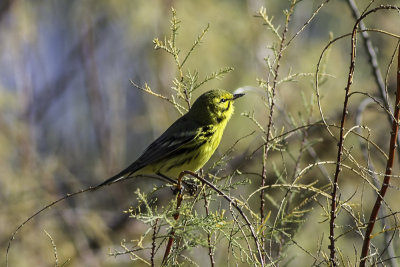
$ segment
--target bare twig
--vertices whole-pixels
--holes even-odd
[[[364,157],[367,162],[368,172],[373,177],[372,181],[375,187],[379,188],[379,182],[373,162],[370,160],[369,149],[369,145],[364,143],[360,141],[360,147]],[[385,243],[387,244],[387,249],[389,258],[389,262],[392,267],[398,267],[397,262],[395,258],[396,257],[394,249],[392,240],[395,233],[391,234],[387,231],[385,231],[384,234]],[[360,104],[357,110],[356,117],[356,125],[362,125],[362,114],[366,107],[370,104],[375,102],[370,98],[365,98]],[[388,225],[389,223],[388,219],[384,217],[385,209],[379,209],[379,215],[382,219],[381,220],[381,225],[384,226]],[[361,128],[357,128],[357,130],[361,135]],[[397,218],[394,216],[395,220]]]
[[[324,0],[317,8],[312,14],[308,20],[303,24],[302,28],[298,31],[290,38],[286,44],[285,48],[283,49],[286,49],[290,44],[311,22],[314,18],[319,12],[323,6],[329,2],[331,0]]]
[[[214,267],[215,265],[215,263],[213,249],[211,242],[211,233],[207,233],[207,237],[208,247],[210,262],[211,266]],[[209,215],[209,205],[206,194],[205,190],[203,191],[204,205],[207,218]]]
[[[151,255],[150,262],[151,260],[151,266],[154,267],[155,265],[154,260],[156,248],[156,242],[157,232],[157,227],[159,219],[160,218],[157,218],[154,223],[153,228],[152,240]]]
[[[390,180],[394,163],[394,159],[395,155],[396,145],[398,130],[398,123],[400,112],[400,56],[400,51],[398,51],[398,57],[397,80],[397,89],[394,115],[395,119],[392,124],[392,128],[390,140],[389,154],[389,158],[387,162],[386,170],[384,180],[378,196],[377,197],[374,207],[373,207],[365,235],[362,249],[360,263],[360,267],[364,267],[365,266],[369,250],[369,246],[371,237],[371,234],[373,230],[377,215],[380,209],[382,201],[386,193]]]
[[[393,110],[389,102],[388,96],[384,80],[382,76],[380,68],[378,62],[376,53],[368,32],[365,25],[363,21],[360,21],[359,27],[361,31],[361,35],[363,39],[363,43],[367,52],[375,81],[379,89],[380,96],[384,102],[385,106],[391,112],[387,114],[389,123],[393,123],[393,119],[391,116],[392,110]],[[353,17],[357,20],[361,15],[354,0],[348,0],[348,3],[352,11]],[[397,149],[398,156],[400,160],[400,149]],[[400,143],[400,136],[397,137],[397,142]]]
[[[353,77],[355,65],[356,49],[356,36],[358,25],[358,20],[353,29],[351,41],[352,45],[351,55],[350,68],[348,78],[347,85],[345,89],[345,95],[343,107],[342,117],[340,127],[340,133],[338,147],[338,153],[337,157],[335,174],[333,182],[333,186],[331,196],[330,224],[329,222],[330,229],[330,233],[329,237],[330,243],[329,247],[330,251],[330,263],[333,267],[337,266],[335,255],[335,240],[334,233],[336,213],[338,183],[339,174],[341,170],[341,164],[343,151],[344,131],[344,125],[347,113],[348,113],[347,107],[348,103],[350,87],[353,81]]]
[[[266,182],[267,174],[266,164],[268,156],[268,146],[270,142],[272,128],[273,126],[273,119],[275,100],[276,89],[278,81],[278,77],[280,65],[280,61],[282,57],[282,53],[284,48],[286,37],[288,31],[289,23],[297,0],[292,0],[291,5],[290,11],[286,12],[286,18],[285,27],[282,33],[282,37],[280,39],[280,43],[278,52],[276,60],[276,63],[273,75],[274,76],[273,83],[271,89],[271,96],[270,111],[268,117],[268,122],[266,136],[266,140],[264,144],[263,153],[262,175],[260,187],[263,188]],[[265,216],[264,212],[265,206],[264,190],[260,190],[260,225],[263,225]],[[261,233],[261,240],[263,248],[265,249],[265,245],[263,233]]]
[[[333,44],[342,39],[346,37],[352,36],[352,33],[349,33],[342,35],[331,40],[329,42],[324,48],[322,52],[318,61],[316,70],[315,79],[315,86],[317,101],[318,106],[320,115],[323,122],[326,128],[326,129],[331,136],[335,138],[335,137],[331,130],[330,129],[331,125],[328,124],[325,117],[322,109],[320,92],[319,91],[319,74],[321,64],[323,57],[330,47]],[[377,29],[368,29],[364,30],[358,30],[358,32],[362,32],[367,31],[381,33],[388,36],[398,39],[400,39],[400,36],[389,32]],[[392,8],[396,10],[396,7]]]
[[[67,194],[43,207],[30,216],[16,228],[9,240],[8,243],[6,251],[6,266],[8,267],[9,265],[8,257],[12,242],[15,238],[18,232],[29,222],[34,218],[46,210],[61,202],[65,200],[73,197],[80,194],[88,192],[92,192],[101,188],[105,186],[103,185],[98,185],[96,186],[91,186],[85,189],[80,190],[72,193]],[[110,184],[118,183],[124,181],[134,178],[139,176],[134,176],[136,177],[130,177],[127,179],[117,180]],[[143,176],[145,177],[154,178],[156,177],[149,176]]]
[[[183,199],[182,184],[182,179],[185,174],[183,171],[179,176],[177,182],[176,189],[178,193],[177,196],[176,211],[174,215],[174,218],[176,222],[179,218],[180,214],[179,210]],[[174,240],[175,230],[176,229],[172,228],[169,237],[163,259],[162,264],[162,265],[166,264],[169,255],[173,245]]]
[[[56,204],[74,196],[81,194],[86,192],[93,191],[94,187],[90,187],[70,194],[68,194],[52,202],[39,210],[29,217],[22,223],[21,223],[13,233],[10,239],[9,239],[6,251],[6,266],[8,267],[9,265],[8,257],[11,244],[19,230],[35,217],[44,211],[48,209]]]
[[[353,82],[354,71],[355,67],[357,32],[358,27],[360,22],[367,16],[381,9],[399,9],[394,6],[380,6],[369,11],[364,13],[356,22],[353,28],[351,38],[351,52],[349,73],[347,83],[345,90],[345,95],[342,115],[340,127],[340,133],[338,145],[338,152],[337,156],[336,167],[331,197],[332,197],[330,215],[330,233],[329,237],[330,243],[329,247],[330,251],[330,258],[329,258],[331,266],[337,266],[335,255],[335,240],[334,233],[336,213],[337,196],[338,186],[338,180],[339,174],[341,170],[341,164],[343,152],[344,130],[344,125],[348,112],[347,108],[348,104],[350,88]],[[378,202],[381,203],[381,200]]]
[[[51,242],[54,252],[55,261],[55,265],[53,266],[58,267],[58,257],[57,248],[53,239],[49,233],[45,230],[44,231],[45,233],[49,238]]]

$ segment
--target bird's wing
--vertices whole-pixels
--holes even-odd
[[[192,120],[188,120],[185,116],[179,119],[173,124],[158,138],[152,143],[149,146],[137,160],[131,165],[137,165],[137,170],[147,165],[151,164],[169,156],[169,155],[177,150],[181,147],[187,144],[192,141],[198,136],[201,131],[201,126],[196,122]]]
[[[144,167],[160,160],[170,155],[181,147],[194,140],[201,132],[201,125],[193,120],[188,120],[185,115],[176,121],[158,138],[152,143],[148,147],[139,158],[128,167],[116,175],[107,180],[94,188],[98,188],[102,186],[124,178],[134,173]]]

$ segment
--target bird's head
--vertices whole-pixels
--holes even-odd
[[[189,112],[190,116],[193,116],[193,118],[201,122],[208,123],[216,124],[228,121],[233,114],[234,108],[233,104],[234,100],[244,95],[245,94],[233,94],[227,91],[220,89],[214,89],[206,92],[199,97],[194,103],[192,107]]]

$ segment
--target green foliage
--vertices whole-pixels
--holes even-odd
[[[169,38],[164,37],[164,41],[161,41],[157,38],[153,39],[153,43],[155,44],[155,49],[161,49],[171,55],[174,60],[178,75],[173,81],[174,86],[170,87],[176,94],[171,96],[173,102],[175,97],[176,98],[184,100],[189,109],[191,105],[192,93],[197,89],[209,81],[215,79],[221,79],[226,74],[234,70],[232,67],[226,67],[207,75],[201,80],[199,80],[199,74],[197,70],[191,72],[188,68],[185,72],[184,66],[194,50],[199,46],[210,27],[209,23],[197,37],[188,51],[184,56],[182,61],[180,58],[181,49],[177,47],[177,36],[181,21],[176,18],[176,10],[172,8],[171,30],[171,34]],[[174,103],[179,112],[182,114],[181,106]],[[152,92],[149,88],[146,92]]]

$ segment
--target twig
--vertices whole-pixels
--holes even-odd
[[[312,123],[300,126],[296,128],[287,131],[283,133],[272,138],[271,139],[270,141],[276,141],[281,139],[285,139],[285,140],[296,133],[296,132],[306,128],[321,126],[336,128],[340,128],[340,126],[333,124],[327,124],[320,122],[315,122],[317,123]],[[351,133],[365,140],[366,141],[376,149],[383,157],[388,158],[388,156],[384,152],[377,144],[361,135],[355,131],[345,128],[347,132],[347,134]],[[255,153],[256,152],[264,147],[264,143],[254,150],[250,156],[254,155]],[[400,177],[400,176],[396,176],[396,177]]]
[[[213,250],[211,242],[211,233],[207,233],[207,238],[209,254],[210,262],[211,266],[213,267],[215,266],[215,262],[214,257]],[[207,218],[209,215],[209,205],[206,194],[205,190],[203,191],[204,205]]]
[[[298,31],[290,38],[286,44],[285,48],[283,49],[286,49],[290,44],[311,22],[314,18],[319,12],[323,6],[329,2],[331,0],[326,0],[320,4],[307,21],[303,24],[302,28]]]
[[[160,218],[157,218],[154,223],[153,228],[152,243],[151,252],[151,256],[150,260],[151,262],[151,266],[154,267],[155,265],[154,261],[156,245],[156,237],[158,232],[157,230],[157,226],[159,219]]]
[[[176,189],[178,192],[177,196],[176,211],[174,215],[174,218],[176,222],[179,218],[180,214],[179,210],[182,202],[183,196],[182,183],[182,179],[185,174],[184,172],[181,172],[178,178],[177,182]],[[169,255],[173,245],[175,233],[175,229],[173,227],[169,235],[170,236],[168,240],[162,263],[162,265],[166,264]]]
[[[349,71],[347,84],[345,90],[345,95],[342,115],[340,127],[340,133],[338,145],[338,152],[337,157],[335,174],[333,182],[332,196],[330,216],[330,233],[329,237],[330,243],[329,247],[330,251],[330,257],[329,259],[332,266],[337,266],[335,255],[335,240],[334,233],[336,213],[337,196],[338,186],[338,180],[339,174],[341,170],[341,164],[343,152],[344,130],[344,125],[348,112],[347,108],[348,104],[350,88],[353,82],[353,78],[355,66],[357,33],[358,26],[361,21],[367,16],[381,9],[399,9],[394,6],[379,6],[363,14],[356,22],[353,28],[351,38],[351,48],[350,67]],[[381,203],[381,200],[378,202]],[[375,216],[376,219],[376,213]],[[367,250],[368,253],[368,247]]]
[[[183,171],[181,174],[185,175],[186,174],[190,175],[201,181],[204,185],[205,184],[216,192],[221,196],[223,197],[238,211],[245,221],[249,229],[250,229],[251,235],[255,243],[257,250],[259,259],[261,266],[264,266],[263,254],[260,245],[260,243],[253,227],[249,220],[243,211],[239,206],[236,201],[232,199],[222,191],[219,189],[214,185],[205,179],[201,177],[197,174],[191,171]],[[272,259],[268,256],[269,260],[270,260],[272,265],[275,266],[275,265],[272,261]]]
[[[49,233],[45,230],[44,231],[45,233],[49,238],[51,242],[54,252],[55,261],[55,265],[53,266],[58,267],[58,257],[57,248],[53,239]]]
[[[138,89],[139,89],[149,94],[159,98],[163,100],[167,101],[173,105],[182,116],[187,110],[187,109],[175,101],[175,100],[172,96],[172,99],[171,99],[160,94],[156,93],[153,91],[151,89],[146,82],[144,87],[140,86],[131,80],[130,79],[131,84]]]
[[[348,113],[347,107],[348,103],[350,87],[353,81],[353,77],[355,65],[356,49],[356,36],[359,20],[353,27],[351,42],[352,46],[351,50],[351,54],[350,67],[347,84],[345,90],[345,95],[342,115],[340,127],[340,133],[338,147],[338,152],[337,157],[335,174],[333,182],[333,187],[331,195],[331,199],[330,222],[329,221],[330,232],[329,237],[330,243],[329,247],[330,251],[330,256],[329,260],[332,267],[338,266],[337,265],[335,257],[335,240],[334,233],[336,213],[338,181],[339,174],[341,170],[341,164],[343,152],[344,130],[344,125],[346,117]]]
[[[280,40],[280,44],[276,60],[276,64],[273,76],[274,76],[273,83],[271,90],[272,95],[271,96],[270,110],[268,119],[268,123],[266,135],[266,140],[264,144],[263,150],[263,154],[262,175],[260,187],[262,188],[265,186],[267,175],[266,164],[268,156],[268,146],[270,141],[272,128],[273,124],[273,116],[274,110],[276,89],[278,81],[278,77],[280,65],[280,61],[282,57],[282,54],[284,47],[286,36],[287,31],[288,33],[288,28],[291,17],[291,15],[293,12],[296,0],[292,0],[291,7],[286,16],[285,28],[282,33],[282,36]],[[265,213],[264,215],[265,204],[264,191],[262,189],[260,192],[260,224],[261,226],[264,222]],[[261,236],[261,240],[263,249],[265,249],[265,245],[263,233],[262,231]]]
[[[360,148],[362,152],[363,156],[367,162],[368,171],[373,178],[373,183],[376,188],[380,187],[379,186],[379,181],[373,163],[370,159],[369,150],[369,145],[364,143],[360,141]],[[389,259],[390,265],[393,267],[398,267],[397,262],[395,259],[395,253],[392,240],[393,236],[395,233],[394,231],[392,235],[387,231],[385,231],[384,234],[385,243],[387,244],[387,248]],[[362,114],[368,105],[375,102],[371,98],[367,98],[362,101],[357,110],[356,115],[356,125],[362,125]],[[385,215],[385,209],[379,209],[379,215],[382,219],[381,220],[381,226],[385,226],[389,224],[389,221],[385,218],[384,213]],[[357,127],[357,131],[361,134],[361,129]],[[397,218],[394,216],[395,220]]]
[[[389,158],[387,162],[386,170],[384,180],[378,196],[372,211],[366,231],[363,244],[360,261],[360,267],[364,267],[365,266],[369,250],[369,246],[371,237],[371,234],[373,230],[377,215],[380,209],[382,201],[385,195],[390,182],[390,178],[394,162],[395,153],[398,130],[398,123],[400,112],[399,106],[400,104],[400,51],[398,51],[398,57],[397,80],[397,89],[394,115],[395,119],[392,124],[392,128],[390,140],[389,154]]]
[[[31,220],[38,215],[49,208],[60,202],[77,195],[83,193],[90,191],[93,191],[94,187],[90,187],[73,193],[72,194],[68,194],[52,202],[39,210],[29,217],[22,223],[21,223],[13,233],[10,239],[9,239],[6,251],[6,266],[8,267],[9,266],[8,255],[9,257],[9,252],[11,245],[12,241],[14,240],[16,235],[21,228]]]
[[[331,125],[328,124],[322,110],[321,98],[319,90],[319,74],[320,68],[323,57],[330,47],[331,45],[344,38],[352,35],[352,33],[348,33],[343,35],[342,35],[331,40],[330,40],[328,44],[324,47],[317,64],[316,72],[315,77],[315,86],[317,101],[318,106],[320,115],[323,122],[326,128],[326,129],[331,136],[335,138],[334,135],[330,129]],[[358,30],[358,32],[361,32],[368,31],[381,33],[388,36],[393,37],[400,40],[400,36],[386,31],[384,31],[377,29],[368,29],[366,30]],[[398,7],[393,7],[394,10]]]
[[[48,204],[34,213],[18,226],[9,239],[6,251],[6,267],[10,266],[9,265],[8,257],[12,242],[15,238],[20,229],[24,227],[27,223],[40,214],[46,210],[59,203],[65,200],[80,194],[97,190],[105,186],[106,185],[98,185],[96,186],[91,186],[85,189],[80,190],[72,193],[67,194],[60,198]],[[129,178],[115,181],[109,185],[117,183],[124,181],[134,178],[135,177],[129,177]],[[144,177],[154,178],[156,177],[148,176]]]
[[[384,102],[386,108],[391,111],[388,114],[388,119],[389,123],[393,123],[393,119],[391,116],[392,110],[393,110],[389,102],[388,96],[384,80],[381,73],[378,62],[376,53],[374,47],[367,31],[365,31],[366,29],[364,22],[361,21],[359,25],[361,31],[361,35],[363,39],[363,43],[366,49],[367,53],[369,57],[369,61],[372,68],[372,72],[376,83],[379,89],[380,96]],[[348,3],[352,11],[353,17],[357,20],[361,15],[354,0],[348,0]],[[400,149],[397,149],[398,156],[400,159]],[[400,136],[397,137],[397,142],[400,143]]]

